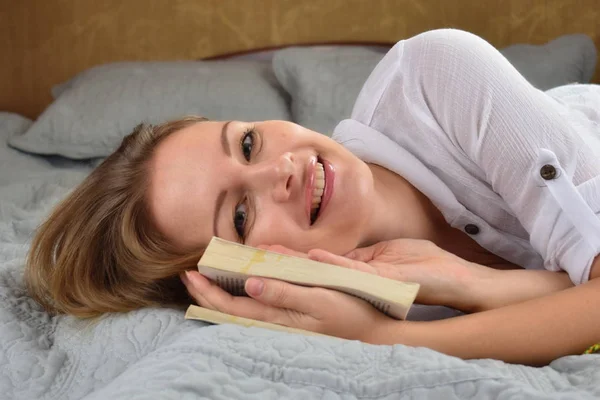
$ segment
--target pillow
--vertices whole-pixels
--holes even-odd
[[[279,51],[273,58],[273,69],[279,81],[292,97],[291,109],[293,120],[310,129],[329,135],[339,121],[350,116],[354,102],[371,71],[384,55],[383,53],[359,47],[319,47],[315,48],[290,48]],[[593,76],[596,60],[596,51],[593,41],[587,35],[575,34],[562,36],[544,45],[532,45],[522,44],[510,46],[500,51],[533,85],[543,90],[573,82],[588,83]]]
[[[589,83],[595,72],[597,54],[594,42],[589,36],[582,34],[571,34],[562,36],[544,45],[517,44],[499,50],[531,84],[541,90],[548,90],[552,88],[572,83]]]
[[[310,129],[330,136],[333,129],[341,119],[349,117],[359,92],[370,73],[386,53],[358,47],[316,47],[314,48],[290,48],[279,51],[273,58],[273,69],[279,81],[291,96],[291,110],[293,121]]]
[[[136,125],[142,122],[156,123],[192,114],[200,115],[216,120],[245,120],[290,119],[289,98],[276,79],[268,62],[250,61],[182,61],[178,62],[129,62],[108,64],[87,70],[69,81],[54,88],[53,92],[58,98],[42,114],[25,134],[12,136],[9,141],[10,145],[21,150],[41,154],[56,154],[75,159],[105,157],[118,147],[123,137],[130,133]]]
[[[47,170],[49,164],[43,157],[39,157],[24,153],[11,148],[7,144],[7,140],[9,136],[20,134],[26,131],[32,123],[32,121],[20,115],[9,112],[0,112],[0,187],[6,185],[13,184],[20,180],[33,173]],[[0,202],[0,216],[3,212],[2,207],[7,198],[4,192]]]
[[[31,126],[32,122],[31,120],[25,117],[15,113],[10,112],[0,111],[0,140],[5,143],[7,138],[14,135],[18,135],[23,133]],[[1,144],[4,146],[4,143]]]

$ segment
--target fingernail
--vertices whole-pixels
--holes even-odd
[[[321,262],[327,263],[329,261],[327,255],[319,251],[314,251],[316,252],[309,253],[309,259],[316,261]]]
[[[190,271],[186,271],[185,273],[186,277],[193,287],[200,291],[203,291],[206,287],[204,279],[201,279],[197,274],[193,273]]]
[[[248,294],[252,296],[259,296],[263,291],[264,287],[264,283],[261,279],[251,278],[247,280],[245,285],[245,289]]]

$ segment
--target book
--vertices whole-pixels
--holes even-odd
[[[185,319],[191,319],[200,320],[216,324],[234,324],[247,327],[255,327],[285,332],[302,334],[312,336],[328,336],[321,334],[304,330],[266,322],[247,318],[239,317],[198,306],[190,305],[185,314]]]
[[[380,311],[395,319],[405,319],[418,293],[419,283],[403,282],[360,271],[298,257],[268,251],[213,237],[198,263],[198,271],[219,286],[233,295],[246,295],[244,288],[245,282],[251,276],[275,279],[299,285],[332,289],[358,297],[368,302]],[[198,319],[217,324],[232,323],[248,326],[257,326],[275,329],[271,324],[221,313],[192,305],[186,313],[186,319]],[[281,330],[281,326],[276,327]]]

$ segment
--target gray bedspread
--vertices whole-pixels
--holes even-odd
[[[488,360],[464,361],[426,349],[397,346],[375,346],[331,338],[308,337],[233,326],[209,326],[197,321],[184,321],[182,312],[162,309],[146,309],[123,315],[113,315],[94,321],[83,321],[64,316],[50,317],[29,298],[22,285],[22,268],[33,230],[52,205],[89,172],[90,165],[55,159],[37,158],[6,147],[5,142],[9,129],[23,129],[18,119],[0,125],[0,253],[0,399],[188,399],[201,397],[219,399],[355,399],[380,399],[403,398],[426,399],[590,399],[600,397],[600,355],[564,357],[543,368],[532,368]]]

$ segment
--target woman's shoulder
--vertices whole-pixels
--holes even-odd
[[[365,82],[358,96],[353,109],[351,118],[365,124],[370,124],[376,110],[385,106],[382,102],[385,93],[392,86],[395,90],[402,86],[404,96],[411,97],[423,95],[420,90],[423,77],[442,60],[455,60],[464,58],[481,49],[486,50],[487,42],[475,35],[465,31],[454,29],[438,29],[425,32],[398,42],[391,48],[373,70]],[[441,72],[451,73],[451,69],[444,68]]]

